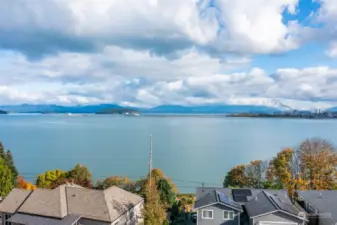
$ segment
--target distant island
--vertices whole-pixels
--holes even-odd
[[[258,118],[292,118],[311,119],[337,119],[337,112],[332,112],[326,111],[322,112],[318,111],[319,112],[302,111],[299,111],[293,110],[295,111],[282,112],[269,114],[265,113],[238,113],[227,115],[227,117],[237,117]]]
[[[0,110],[0,114],[9,114],[5,111],[4,111]]]
[[[140,112],[136,110],[127,108],[112,108],[110,109],[105,109],[101,111],[96,112],[96,114],[103,114],[107,115],[111,114],[112,116],[112,114],[127,115],[132,116],[136,116],[140,115]]]

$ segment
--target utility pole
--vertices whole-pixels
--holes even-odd
[[[152,133],[150,136],[150,146],[149,161],[149,186],[151,192],[152,173]]]

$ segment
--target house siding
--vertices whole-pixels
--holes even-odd
[[[81,218],[78,222],[79,225],[111,225],[111,223],[107,222],[93,220],[89,219]]]
[[[143,221],[143,219],[141,215],[144,203],[142,202],[141,202],[128,212],[112,223],[112,225],[114,225],[118,223],[118,225],[134,225],[141,224]]]
[[[269,214],[257,217],[254,218],[250,220],[250,225],[258,225],[260,221],[261,222],[277,222],[274,224],[279,224],[283,222],[285,223],[283,224],[291,223],[295,223],[300,225],[304,225],[305,224],[304,221],[301,220],[294,217],[281,212],[275,212]]]
[[[197,221],[197,225],[239,225],[239,216],[240,216],[239,212],[236,211],[231,208],[224,206],[220,204],[216,204],[214,205],[213,205],[201,208],[197,210],[198,216]],[[234,220],[224,220],[223,217],[223,211],[225,210],[234,211]],[[213,219],[202,219],[202,210],[213,210]]]
[[[325,216],[320,216],[322,217],[319,217],[318,221],[318,225],[334,225],[337,224],[331,221],[333,220],[323,217]]]

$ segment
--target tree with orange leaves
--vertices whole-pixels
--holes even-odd
[[[309,189],[318,190],[329,190],[337,188],[337,157],[336,150],[332,144],[325,140],[317,138],[311,138],[313,139],[308,139],[301,143],[298,151],[300,160],[300,167],[303,178],[308,181]]]
[[[234,167],[227,173],[227,174],[224,180],[223,185],[225,187],[245,187],[247,183],[248,179],[249,178],[245,175],[246,167],[245,165],[238,165]]]
[[[36,189],[36,185],[34,185],[31,183],[27,181],[25,181],[23,176],[18,176],[17,179],[17,184],[18,188],[21,188],[27,190],[34,190]]]

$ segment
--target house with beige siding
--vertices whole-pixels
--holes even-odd
[[[116,187],[109,188],[103,191],[84,188],[78,186],[66,185],[62,185],[52,190],[46,189],[37,189],[33,191],[29,191],[20,189],[13,189],[3,200],[0,204],[0,224],[5,225],[97,225],[122,225],[120,224],[135,225],[142,222],[141,211],[143,207],[144,200],[139,196]]]

